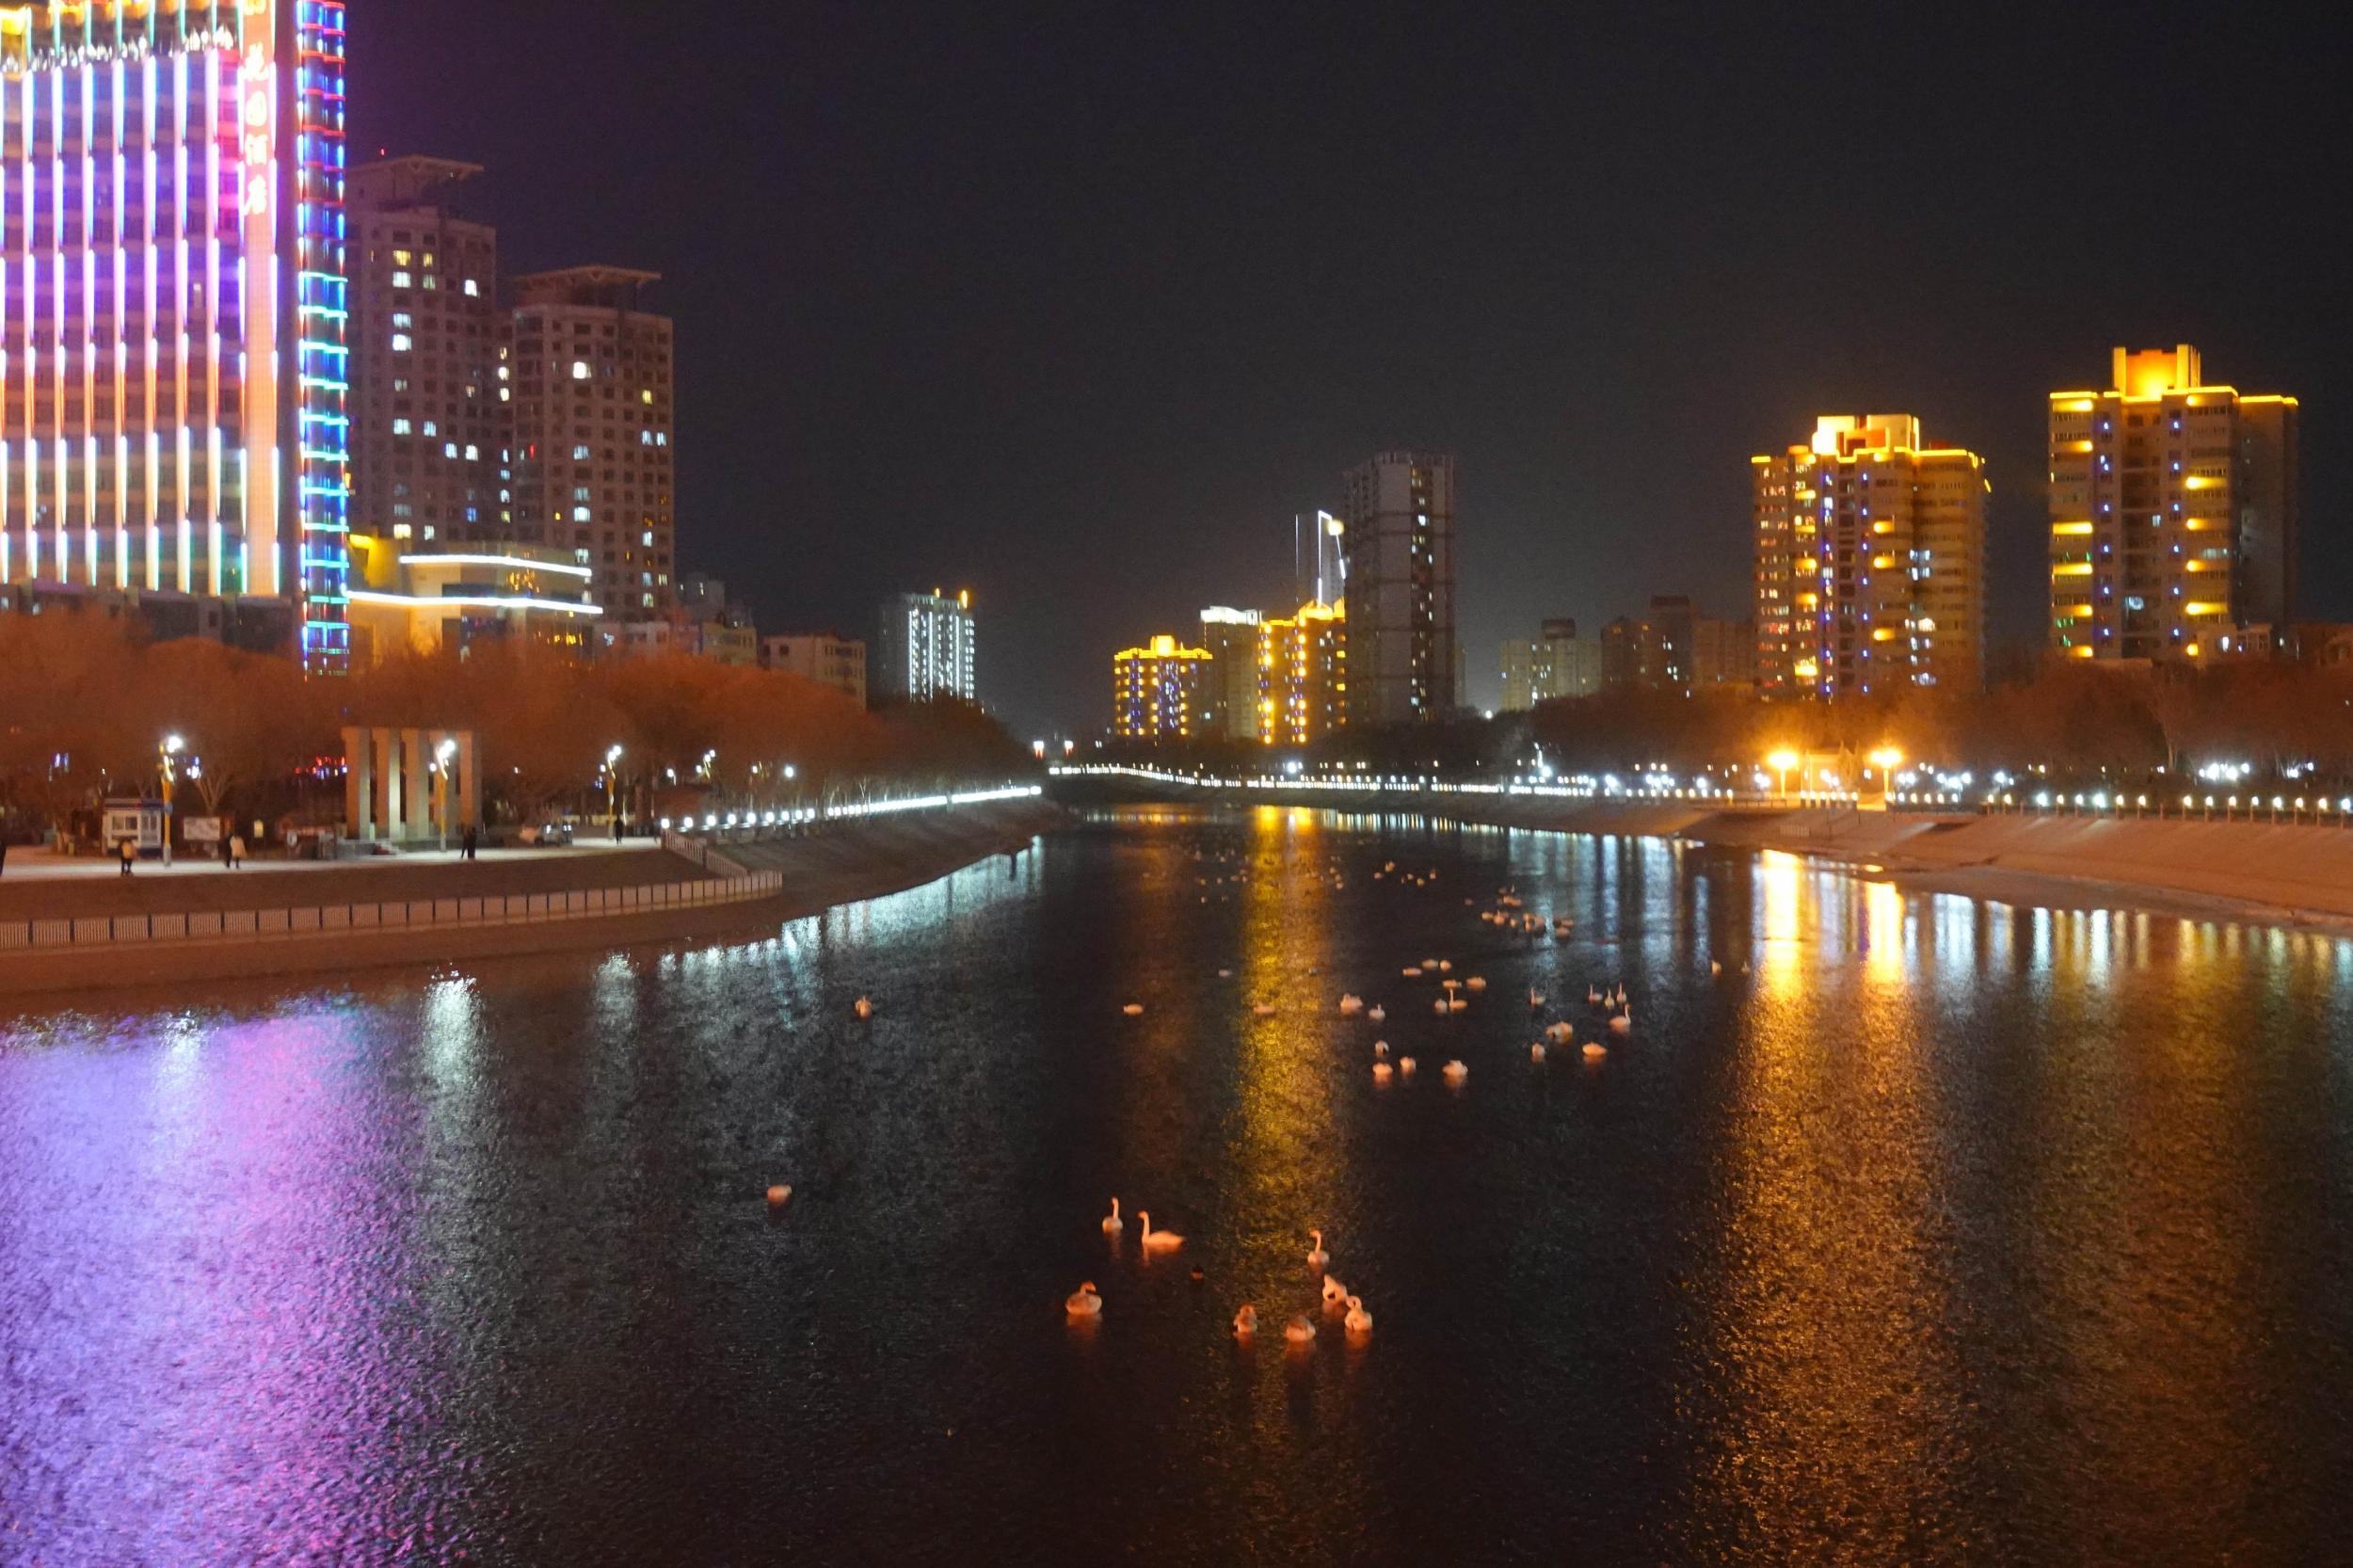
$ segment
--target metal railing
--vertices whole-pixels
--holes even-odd
[[[335,904],[239,911],[207,911],[0,920],[0,952],[83,950],[150,944],[216,941],[265,941],[415,930],[521,925],[748,902],[776,895],[785,883],[781,872],[763,872],[688,882],[539,893]]]

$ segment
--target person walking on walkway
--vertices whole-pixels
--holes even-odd
[[[119,842],[119,853],[121,877],[128,878],[132,876],[136,854],[136,840],[126,835]]]
[[[245,858],[247,846],[243,833],[232,833],[228,842],[227,869],[236,869]]]
[[[0,836],[0,875],[4,875],[8,844],[5,836]]]
[[[477,857],[478,829],[473,824],[469,823],[465,827],[461,836],[461,857],[467,861],[474,861]]]

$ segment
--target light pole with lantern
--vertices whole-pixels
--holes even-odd
[[[159,744],[159,770],[163,808],[161,831],[162,862],[168,867],[172,862],[171,827],[177,775],[177,758],[184,749],[184,739],[176,733],[167,735]]]
[[[439,743],[435,750],[434,779],[436,811],[441,853],[448,851],[448,826],[447,816],[449,770],[456,749],[456,741],[445,738]]]

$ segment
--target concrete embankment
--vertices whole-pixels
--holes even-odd
[[[808,839],[717,845],[710,866],[651,849],[539,862],[372,863],[278,874],[21,883],[9,888],[0,919],[99,920],[145,915],[215,928],[222,911],[316,911],[329,896],[363,907],[410,899],[443,915],[497,900],[545,899],[555,907],[547,919],[309,930],[264,919],[261,935],[0,951],[0,995],[88,991],[151,984],[435,964],[488,957],[723,937],[917,887],[984,858],[1019,850],[1062,818],[1058,808],[1034,800],[983,804],[838,824]],[[711,889],[740,872],[772,878],[776,889],[756,896],[581,916],[577,904],[600,891]]]
[[[2353,921],[2353,829],[2194,820],[1924,813],[1823,808],[1718,810],[1700,803],[1574,800],[1527,795],[1441,794],[1426,798],[1325,791],[1183,792],[1152,791],[1153,799],[1306,807],[1369,813],[1412,813],[1487,825],[1596,835],[1670,837],[1730,848],[1780,851],[1874,866],[1909,886],[2027,904],[2124,904],[2221,918],[2337,925]]]
[[[1817,808],[1779,811],[1715,811],[1681,805],[1589,804],[1470,797],[1470,804],[1436,806],[1433,814],[1502,825],[1567,832],[1677,837],[1715,846],[1787,852],[1875,866],[1912,886],[2025,904],[2157,903],[2183,911],[2257,920],[2324,923],[2353,921],[2353,831],[2320,826],[2150,819],[1918,813]]]

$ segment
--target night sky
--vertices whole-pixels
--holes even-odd
[[[891,589],[971,586],[979,603],[983,696],[1025,735],[1108,722],[1109,653],[1216,602],[1278,605],[1290,587],[1292,513],[1337,502],[1339,472],[1381,448],[1425,444],[1459,455],[1459,600],[1476,701],[1495,700],[1496,644],[1560,613],[1594,626],[1657,592],[1691,592],[1709,614],[1746,615],[1748,456],[1804,439],[1817,412],[1908,411],[1990,462],[1996,635],[2040,635],[2045,392],[2105,383],[2111,346],[2201,345],[2210,379],[2304,400],[2306,614],[2353,620],[2352,470],[2332,368],[2352,364],[2345,189],[2349,120],[2340,62],[2293,8],[2224,6],[1865,8],[1570,4],[919,6],[520,0],[353,0],[352,149],[462,157],[492,168],[471,204],[499,224],[507,271],[600,261],[664,273],[648,303],[678,319],[680,563],[725,577],[770,632],[834,625],[872,637],[875,601]]]

